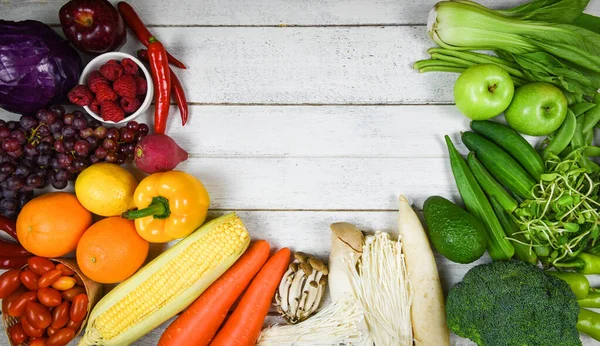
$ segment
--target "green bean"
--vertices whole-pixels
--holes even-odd
[[[445,61],[429,59],[427,60],[422,60],[418,61],[413,64],[413,68],[419,70],[425,67],[437,66],[446,67],[453,67],[457,68],[464,67],[464,65],[460,65],[453,63]]]
[[[577,120],[572,111],[568,110],[566,118],[554,137],[550,142],[543,152],[543,156],[546,160],[551,154],[557,155],[567,148],[573,137],[575,133]]]
[[[596,105],[585,113],[585,118],[582,129],[584,133],[591,131],[594,127],[600,120],[600,94],[596,93],[593,100]]]
[[[585,155],[588,156],[594,156],[592,157],[600,156],[600,147],[596,146],[587,146],[585,150]]]
[[[580,103],[576,103],[569,106],[569,109],[573,112],[576,117],[582,114],[583,114],[592,108],[593,108],[597,105],[595,103],[587,102],[578,102]]]
[[[583,124],[585,117],[584,115],[580,115],[580,116],[576,118],[576,127],[575,132],[571,141],[571,144],[574,150],[575,149],[581,148],[585,146],[584,142],[583,133]]]

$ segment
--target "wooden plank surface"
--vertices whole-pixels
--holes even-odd
[[[412,0],[408,1],[386,0],[306,0],[302,1],[292,0],[265,0],[257,1],[237,0],[229,1],[215,0],[189,1],[173,0],[128,0],[147,24],[155,26],[173,25],[220,26],[313,25],[342,25],[421,24],[426,22],[428,12],[437,1],[433,0]],[[58,10],[62,2],[53,0],[1,0],[0,5],[3,9],[2,18],[12,20],[23,20],[25,12],[27,17],[49,23],[58,24]],[[494,8],[508,8],[526,1],[523,0],[480,0],[481,4]],[[591,13],[598,12],[600,5],[597,0],[591,0],[588,10]]]

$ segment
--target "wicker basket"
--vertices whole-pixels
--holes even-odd
[[[74,259],[69,259],[57,258],[55,259],[50,259],[52,262],[61,263],[63,264],[76,273],[82,280],[84,284],[84,287],[88,296],[88,305],[86,317],[80,328],[76,333],[76,337],[85,329],[88,318],[92,309],[102,296],[103,292],[103,288],[101,284],[93,281],[87,277],[82,273]],[[17,323],[18,319],[9,315],[4,309],[2,312],[2,319],[7,337],[11,346],[27,346],[29,343],[14,344],[8,336],[8,328]]]

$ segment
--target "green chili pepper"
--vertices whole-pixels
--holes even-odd
[[[600,340],[600,314],[591,311],[586,309],[582,308],[579,313],[577,325],[576,326],[579,331],[588,335],[596,340]]]
[[[573,138],[576,129],[577,121],[575,116],[572,111],[568,110],[567,115],[561,126],[554,137],[550,142],[543,152],[543,156],[546,160],[551,154],[557,155],[566,149],[569,144]]]
[[[580,307],[591,308],[600,308],[600,292],[594,291],[590,291],[586,297],[582,298],[578,298],[578,302],[580,306]]]
[[[577,299],[582,299],[587,297],[590,289],[590,285],[588,280],[585,275],[579,273],[573,272],[564,272],[550,271],[546,271],[547,274],[554,276],[561,279],[567,283],[571,288]]]
[[[516,257],[522,261],[537,264],[537,256],[531,247],[523,244],[526,240],[523,235],[519,233],[519,228],[495,197],[490,196],[489,200],[504,231],[509,238],[512,238],[518,240],[512,242],[515,252]]]
[[[586,253],[580,253],[574,260],[570,262],[564,263],[556,263],[555,266],[559,268],[570,268],[575,270],[580,273],[588,275],[589,274],[600,274],[600,256],[593,255]]]

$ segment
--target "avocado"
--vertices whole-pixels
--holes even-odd
[[[481,222],[466,211],[445,198],[438,196],[432,196],[425,201],[423,211],[426,224],[429,231],[430,240],[437,251],[445,257],[454,262],[461,263],[470,263],[476,260],[482,256],[486,250],[487,240],[485,226]]]

